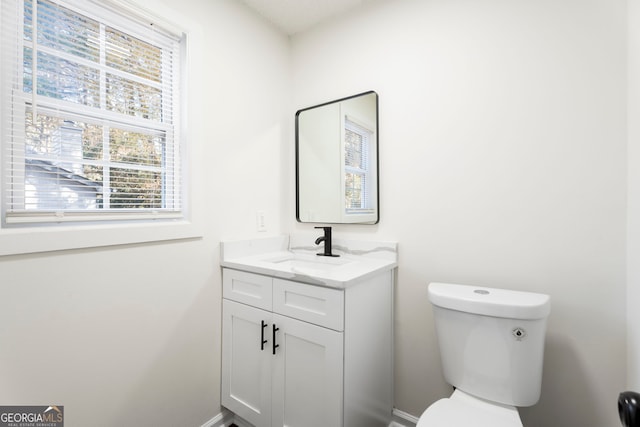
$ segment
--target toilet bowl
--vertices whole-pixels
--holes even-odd
[[[456,427],[460,426],[487,427],[523,427],[517,409],[511,406],[494,403],[479,399],[472,396],[457,389],[449,398],[444,398],[439,400],[430,406],[422,415],[415,427]]]
[[[475,286],[439,283],[431,283],[428,289],[429,299],[433,306],[434,319],[444,379],[456,389],[450,397],[441,399],[427,408],[420,418],[416,427],[523,427],[517,407],[535,405],[539,399],[541,388],[544,345],[547,318],[550,312],[550,300],[549,295]]]

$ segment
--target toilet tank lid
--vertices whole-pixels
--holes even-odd
[[[496,317],[533,320],[547,317],[550,312],[550,295],[536,293],[467,285],[443,283],[430,283],[428,289],[429,299],[433,305],[449,309],[476,314]]]

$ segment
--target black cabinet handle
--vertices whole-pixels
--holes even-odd
[[[280,329],[278,328],[277,328],[275,324],[273,324],[272,335],[273,350],[272,351],[273,355],[277,354],[276,353],[276,348],[279,347],[279,344],[276,344],[276,332]]]
[[[264,344],[268,343],[266,342],[268,341],[264,339],[264,333],[266,326],[267,328],[267,324],[263,319],[261,322],[261,351],[265,350],[264,349]]]

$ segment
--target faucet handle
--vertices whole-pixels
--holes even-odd
[[[339,255],[332,253],[332,227],[328,226],[315,226],[314,229],[323,229],[324,235],[318,238],[315,242],[317,245],[324,241],[324,249],[323,253],[319,253],[316,255],[334,257],[339,257]]]

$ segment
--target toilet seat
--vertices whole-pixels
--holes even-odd
[[[439,400],[426,409],[415,427],[467,427],[471,426],[478,427],[523,427],[517,409],[514,407],[486,401],[472,396],[459,390],[455,390],[451,397]]]

